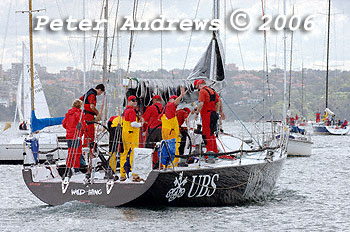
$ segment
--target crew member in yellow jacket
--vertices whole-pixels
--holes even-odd
[[[117,159],[116,154],[120,152],[121,153],[123,152],[123,148],[121,142],[120,144],[121,140],[122,117],[120,116],[112,116],[109,120],[107,124],[107,125],[109,132],[109,164],[115,174],[116,170],[116,165]]]
[[[162,126],[162,139],[165,140],[169,140],[175,138],[176,142],[176,151],[175,155],[179,155],[179,149],[180,144],[179,129],[178,121],[176,115],[176,109],[182,98],[187,92],[184,87],[181,87],[181,93],[179,97],[175,95],[171,96],[168,102],[164,108],[161,116]],[[176,157],[173,162],[176,166],[180,158]]]
[[[123,181],[126,179],[126,171],[132,171],[134,149],[139,146],[139,134],[141,123],[138,123],[136,113],[137,101],[136,97],[132,95],[128,97],[128,104],[126,108],[123,113],[122,133],[122,137],[124,152],[120,154],[120,168],[121,176],[120,180]],[[125,164],[129,156],[129,163],[126,164],[130,166],[130,170],[125,170]]]

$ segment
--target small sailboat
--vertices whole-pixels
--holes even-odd
[[[48,130],[42,130],[48,127],[62,124],[63,117],[51,118],[46,100],[38,74],[35,69],[33,58],[32,13],[37,11],[32,11],[32,2],[29,0],[29,10],[20,12],[29,14],[29,41],[30,51],[27,50],[23,42],[22,51],[22,62],[23,70],[18,84],[17,99],[17,104],[15,118],[18,113],[21,122],[18,127],[17,125],[7,130],[1,135],[2,137],[0,145],[0,163],[24,163],[25,156],[23,156],[23,147],[29,144],[33,147],[36,147],[36,150],[33,162],[37,163],[43,160],[52,160],[66,157],[67,153],[65,152],[60,153],[58,149],[59,148],[58,131],[54,129],[52,131]],[[47,158],[46,153],[50,153]],[[39,149],[39,141],[40,143],[40,152]]]
[[[340,123],[335,122],[334,117],[335,119],[335,114],[329,109],[328,102],[328,84],[329,62],[329,48],[330,26],[330,18],[331,4],[331,0],[329,0],[328,3],[328,21],[327,42],[327,55],[326,76],[326,85],[325,102],[326,100],[324,115],[321,121],[320,114],[321,113],[316,113],[316,123],[312,123],[314,135],[315,134],[328,135],[345,135],[349,133],[350,127],[346,124],[348,123]]]
[[[282,133],[279,139],[273,139],[267,144],[262,145],[259,141],[255,140],[255,144],[247,144],[243,140],[226,134],[218,133],[217,137],[219,152],[210,154],[213,158],[212,162],[207,162],[202,148],[201,133],[200,128],[189,128],[191,137],[187,138],[184,155],[179,158],[190,158],[195,161],[183,166],[152,166],[152,155],[155,149],[135,148],[132,168],[132,172],[140,177],[141,181],[134,182],[131,178],[121,182],[118,172],[110,175],[111,167],[109,161],[105,162],[101,156],[110,157],[97,145],[95,153],[96,157],[90,163],[92,172],[87,175],[81,173],[68,176],[55,164],[36,165],[30,162],[25,164],[22,171],[25,184],[36,197],[50,205],[59,205],[71,201],[77,201],[91,203],[111,207],[128,205],[135,206],[145,205],[190,206],[216,206],[233,205],[256,201],[265,200],[274,188],[286,158],[287,133]],[[169,99],[170,95],[176,94],[181,86],[186,86],[189,91],[184,98],[184,102],[196,102],[199,95],[194,92],[193,81],[194,76],[200,76],[217,89],[225,87],[224,55],[218,33],[213,33],[209,46],[189,77],[185,80],[151,80],[137,79],[129,80],[125,92],[132,92],[143,102],[149,102],[150,94],[159,94],[165,102]],[[214,18],[218,18],[219,0],[214,0]],[[159,145],[163,148],[168,146],[175,146],[174,142],[163,140]],[[165,151],[157,148],[161,161],[163,156],[168,157],[169,149]],[[27,146],[25,152],[28,157],[32,156],[33,149]],[[192,151],[194,145],[197,149]]]
[[[290,116],[291,105],[292,73],[293,41],[293,37],[294,33],[292,30],[291,35],[291,39],[290,62],[289,85],[289,90],[288,113],[288,122],[290,131],[287,148],[287,152],[288,156],[311,156],[313,143],[311,140],[311,135],[307,131],[305,126],[300,124],[303,123],[302,119],[299,119],[298,115],[296,114],[295,118]],[[302,74],[302,102],[303,100],[303,76]],[[294,14],[294,5],[293,7],[293,16]],[[303,115],[303,108],[302,113]],[[302,72],[303,75],[303,69]],[[303,101],[302,104],[303,106]]]
[[[11,127],[5,131],[0,136],[0,163],[12,164],[23,163],[23,155],[22,155],[24,140],[33,132],[39,131],[41,129],[46,128],[40,122],[41,119],[46,118],[51,118],[48,106],[42,85],[38,74],[34,66],[33,68],[34,98],[34,109],[33,114],[31,108],[32,104],[31,89],[31,79],[29,51],[23,42],[22,47],[22,57],[23,69],[18,83],[17,92],[15,117]],[[65,145],[58,138],[65,138],[65,132],[63,128],[57,127],[56,128],[46,129],[32,135],[40,142],[40,150],[44,153]],[[54,159],[62,158],[66,157],[66,151],[58,151],[54,153]],[[60,124],[61,119],[58,119],[57,123],[51,120],[50,125],[56,125]],[[43,154],[38,157],[41,160],[46,160],[46,155]]]

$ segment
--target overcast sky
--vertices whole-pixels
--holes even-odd
[[[227,15],[232,12],[231,4],[234,9],[241,8],[248,11],[252,19],[252,29],[238,34],[229,28],[221,31],[221,39],[225,47],[226,57],[226,63],[235,63],[239,68],[260,70],[263,66],[263,56],[264,40],[263,33],[255,30],[261,23],[260,19],[262,12],[261,0],[225,0],[221,0],[221,17]],[[295,14],[303,16],[314,14],[315,29],[310,32],[295,31],[293,46],[293,69],[300,70],[302,61],[305,67],[316,69],[325,69],[326,51],[326,39],[328,0],[287,0],[287,13],[291,15],[293,3],[295,7]],[[82,33],[50,32],[46,30],[34,33],[34,62],[47,67],[49,72],[57,72],[69,66],[81,69],[83,68],[83,58]],[[9,68],[11,63],[21,61],[22,51],[21,46],[23,40],[28,45],[28,14],[15,13],[16,10],[28,10],[28,0],[1,0],[0,5],[0,61],[5,69]],[[350,70],[350,45],[348,41],[350,37],[350,22],[349,18],[350,10],[350,0],[333,0],[331,9],[330,62],[332,69]],[[131,70],[158,70],[161,66],[161,37],[159,32],[149,32],[137,32],[134,51],[131,62]],[[163,69],[179,68],[183,69],[185,56],[191,33],[187,32],[176,31],[163,33]],[[47,9],[34,15],[45,15],[53,19],[71,17],[81,19],[83,14],[82,0],[33,0],[33,9]],[[198,0],[162,0],[162,11],[165,18],[170,19],[194,19]],[[283,54],[283,32],[267,32],[268,62],[270,69],[273,65],[282,68]],[[193,68],[199,58],[206,48],[211,36],[209,32],[194,32],[185,68]],[[119,39],[119,44],[114,44],[112,65],[117,68],[118,45],[120,49],[120,67],[126,69],[129,45],[129,32],[121,32]],[[87,33],[87,70],[101,69],[102,38],[98,43],[98,55],[92,66],[92,55],[97,33]],[[160,0],[139,0],[138,18],[151,19],[160,14]],[[87,9],[86,18],[95,19],[100,17],[102,0],[86,0]],[[275,15],[283,13],[283,0],[265,0],[265,14]],[[212,0],[200,0],[197,19],[211,19]],[[109,26],[110,30],[109,51],[111,46],[117,0],[110,0],[110,15]],[[119,17],[132,14],[133,0],[120,0]],[[290,50],[290,34],[287,34],[288,58]],[[241,48],[242,55],[240,54],[239,43]]]

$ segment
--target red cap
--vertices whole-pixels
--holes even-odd
[[[191,111],[189,108],[186,107],[182,109],[185,110],[189,115]]]
[[[132,95],[128,97],[128,101],[130,101],[134,99],[135,99],[137,98],[133,95]]]
[[[197,79],[194,83],[194,87],[198,87],[200,84],[205,83],[205,81],[201,79]]]
[[[158,95],[156,95],[151,98],[153,99],[160,99],[162,98]]]
[[[178,97],[176,95],[172,95],[169,99],[169,100],[172,99],[176,99]]]

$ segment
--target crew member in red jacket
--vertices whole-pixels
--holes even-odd
[[[85,131],[87,127],[84,121],[81,120],[82,114],[82,110],[80,109],[83,103],[80,99],[75,99],[73,103],[72,107],[66,114],[64,119],[62,123],[63,126],[66,130],[66,136],[68,148],[68,154],[66,162],[66,166],[69,168],[74,168],[77,172],[80,167],[80,157],[82,153],[82,145],[81,138]]]
[[[145,148],[154,148],[155,143],[161,141],[162,139],[162,125],[160,119],[159,121],[159,117],[163,109],[161,97],[158,95],[154,95],[152,99],[153,103],[152,105],[148,107],[142,117],[142,121],[146,127],[145,131],[147,131],[146,142]]]
[[[95,126],[93,123],[89,123],[89,121],[94,121],[94,120],[98,121],[102,118],[99,112],[96,108],[96,96],[101,95],[105,90],[105,88],[103,84],[99,84],[94,88],[92,88],[85,94],[81,97],[79,99],[84,102],[84,111],[83,120],[88,123],[87,124],[87,129],[85,135],[84,142],[84,146],[88,144],[93,144],[95,136]],[[96,120],[95,118],[96,115]]]
[[[215,134],[214,133],[217,129],[217,122],[219,118],[217,112],[219,112],[223,120],[225,119],[225,115],[223,113],[222,108],[222,104],[219,96],[214,89],[207,86],[204,80],[199,79],[194,82],[195,88],[199,90],[199,104],[196,111],[195,121],[198,117],[198,114],[201,113],[202,123],[202,135],[204,142],[206,146],[207,152],[211,152],[218,153]]]

